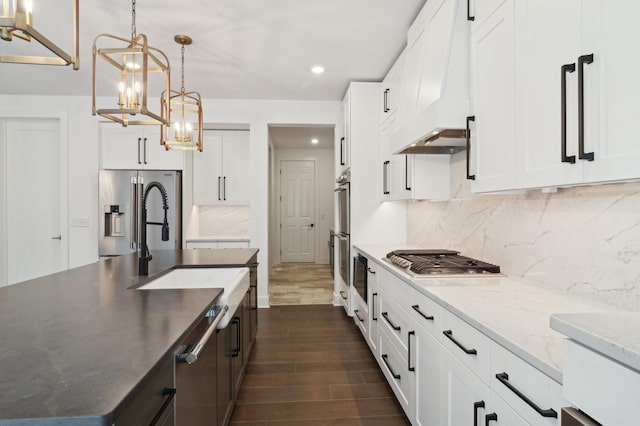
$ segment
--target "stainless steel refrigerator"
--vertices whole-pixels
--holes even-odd
[[[169,208],[167,212],[169,227],[169,241],[162,241],[161,227],[151,224],[147,225],[147,246],[152,253],[154,249],[178,249],[182,247],[182,171],[127,170],[100,170],[99,177],[99,256],[115,256],[133,252],[139,250],[140,238],[141,204],[143,191],[149,183],[156,181],[162,184],[167,192]],[[147,221],[161,223],[164,219],[164,213],[161,192],[153,188],[148,195],[146,204],[147,210]]]

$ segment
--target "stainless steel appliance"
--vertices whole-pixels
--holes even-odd
[[[339,239],[338,250],[336,262],[338,263],[340,270],[340,276],[348,286],[350,282],[350,192],[350,176],[348,170],[335,181],[338,183],[338,188],[335,189],[338,212],[338,226],[336,231],[336,235]]]
[[[418,250],[397,250],[390,252],[386,255],[386,260],[391,263],[400,268],[405,269],[405,272],[415,278],[419,278],[439,276],[457,276],[480,275],[489,276],[500,273],[500,267],[486,262],[459,255],[458,251],[439,249],[420,249]]]
[[[366,303],[367,302],[368,278],[367,274],[368,268],[368,261],[366,257],[359,254],[354,260],[354,269],[353,286],[356,291]]]
[[[335,233],[331,228],[330,230],[330,235],[328,243],[329,249],[329,259],[330,271],[332,278],[334,275],[334,259],[335,237]]]
[[[169,208],[167,212],[167,217],[169,225],[169,241],[162,241],[162,232],[151,229],[147,232],[147,245],[150,250],[159,249],[178,249],[182,247],[182,171],[100,170],[99,175],[99,256],[115,256],[137,251],[141,241],[141,201],[143,192],[146,185],[152,182],[158,182],[166,189]],[[161,223],[165,219],[161,191],[151,191],[148,196],[147,205],[147,223]]]
[[[571,407],[566,407],[561,409],[561,426],[601,426],[601,424],[595,421],[589,417],[581,411]]]

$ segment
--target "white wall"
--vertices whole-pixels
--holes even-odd
[[[250,143],[251,157],[248,166],[251,171],[251,245],[259,249],[259,284],[258,293],[260,306],[268,306],[268,205],[268,124],[312,124],[335,125],[338,121],[340,102],[326,101],[284,101],[203,99],[204,121],[208,123],[233,123],[250,125]],[[70,268],[96,261],[98,257],[98,226],[97,222],[98,186],[98,122],[102,119],[91,115],[91,97],[27,96],[0,95],[3,110],[17,111],[38,116],[38,111],[57,111],[68,116],[69,184],[69,217],[88,217],[91,225],[87,228],[70,228],[69,233],[69,260]],[[190,159],[186,161],[187,169],[184,174],[184,231],[187,236],[198,223],[197,208],[192,208],[191,197]],[[159,101],[150,99],[148,104],[156,105]]]
[[[465,152],[452,156],[452,200],[445,202],[429,202],[407,203],[407,241],[425,247],[459,249],[463,254],[500,265],[502,271],[547,286],[608,303],[629,310],[640,311],[640,183],[613,184],[564,189],[552,194],[531,191],[523,195],[475,195],[470,193],[469,184],[465,179]]]
[[[315,165],[315,228],[316,232],[315,237],[315,263],[329,264],[329,252],[328,248],[329,234],[329,229],[333,227],[334,221],[334,194],[335,178],[333,177],[334,171],[334,149],[275,149],[275,165],[278,171],[280,168],[280,161],[287,160],[307,160],[314,161]],[[274,233],[273,237],[279,242],[279,233]],[[279,188],[278,182],[273,182],[273,188]],[[277,181],[280,174],[274,172]],[[279,255],[276,255],[276,262],[279,262]]]

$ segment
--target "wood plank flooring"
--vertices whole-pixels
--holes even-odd
[[[330,272],[330,267],[326,264],[297,264],[282,264],[274,266],[269,277],[269,293],[271,305],[297,305],[320,304],[332,304],[333,298],[334,282]]]
[[[404,426],[409,424],[356,325],[345,314],[343,308],[330,305],[300,305],[296,306],[276,306],[259,310],[259,327],[256,342],[246,372],[238,400],[231,419],[231,425],[256,426],[278,426],[293,425],[310,426],[331,425],[350,426],[365,425]]]

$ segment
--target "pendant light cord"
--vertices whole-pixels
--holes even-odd
[[[185,91],[184,78],[184,58],[185,46],[186,45],[182,44],[181,53],[182,57],[181,64],[181,72],[182,76],[181,85],[181,91],[184,95]]]
[[[135,8],[136,4],[136,0],[132,0],[132,18],[131,33],[132,31],[131,39],[134,40],[136,36],[136,22],[135,24],[136,18],[136,12]]]

